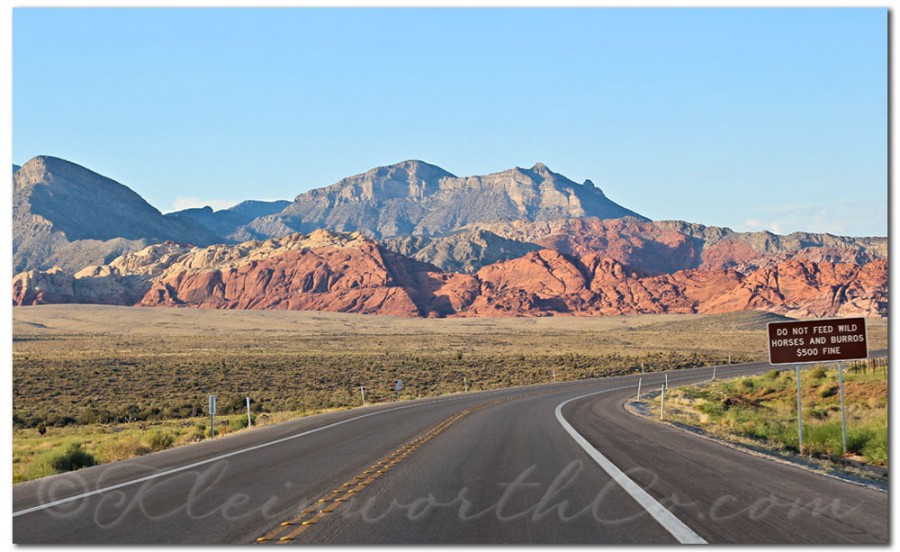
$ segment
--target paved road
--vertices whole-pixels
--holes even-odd
[[[888,494],[763,460],[628,414],[621,405],[635,391],[636,375],[460,395],[321,415],[122,462],[17,485],[13,492],[14,542],[25,543],[643,543],[705,542],[778,543],[866,543],[888,541]],[[711,368],[669,372],[670,384],[709,379]],[[763,363],[718,368],[719,376],[766,371],[771,367]],[[659,387],[663,374],[644,375],[644,385]]]

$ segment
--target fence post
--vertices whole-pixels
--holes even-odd
[[[666,388],[664,384],[661,389],[660,415],[660,420],[664,420],[664,412],[665,392]]]
[[[797,382],[797,399],[798,421],[799,451],[801,455],[803,451],[803,435],[802,412],[801,390],[800,371],[800,365],[795,365],[796,378]]]

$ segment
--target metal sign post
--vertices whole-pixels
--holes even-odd
[[[211,438],[215,436],[215,432],[214,419],[216,412],[216,395],[210,395],[209,400],[210,428]]]
[[[641,390],[642,378],[639,378],[637,394],[636,398],[639,402],[640,398]]]
[[[843,454],[847,455],[847,432],[846,423],[845,400],[844,390],[843,371],[843,363],[838,361],[840,395],[842,428],[842,434]]]
[[[798,421],[799,451],[802,455],[803,445],[803,436],[802,413],[802,404],[801,395],[800,366],[796,364],[795,371],[796,369],[797,391],[797,403]]]

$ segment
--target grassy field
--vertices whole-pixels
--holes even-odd
[[[820,366],[801,372],[802,401],[804,422],[803,454],[831,462],[846,460],[888,467],[888,372],[886,358],[862,362],[847,363],[844,373],[848,454],[843,454],[838,372],[836,365]],[[796,377],[793,370],[774,370],[764,375],[672,388],[666,392],[665,420],[700,428],[712,435],[745,443],[752,443],[774,451],[792,454],[800,452],[797,419]],[[659,412],[659,397],[658,393],[650,400],[644,402],[652,405],[652,412]]]
[[[713,316],[678,315],[429,320],[314,312],[213,310],[115,307],[80,305],[51,305],[13,309],[13,415],[16,470],[22,480],[47,469],[28,466],[39,459],[47,466],[76,442],[99,462],[157,449],[162,441],[172,446],[202,437],[208,394],[217,394],[220,415],[239,417],[249,395],[256,416],[284,419],[326,409],[354,407],[361,403],[357,386],[364,385],[368,402],[394,401],[396,379],[405,381],[401,399],[432,396],[464,390],[464,377],[471,391],[545,382],[582,379],[645,370],[652,371],[765,358],[765,324],[779,317],[753,312]],[[869,328],[873,348],[887,347],[887,321],[873,321]],[[173,433],[172,439],[151,436],[157,430]]]

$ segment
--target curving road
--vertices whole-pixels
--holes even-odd
[[[13,488],[13,534],[15,544],[185,543],[333,543],[337,544],[428,543],[888,543],[888,494],[746,454],[625,412],[621,404],[634,394],[638,376],[620,377],[465,394],[320,415],[147,456],[17,485]],[[670,385],[709,379],[712,368],[669,372]],[[718,377],[768,371],[767,362],[718,368]],[[660,386],[664,374],[644,374],[644,389]]]

